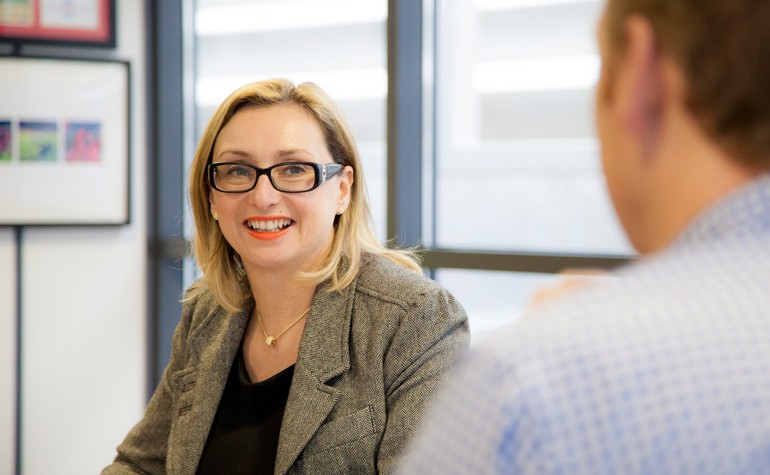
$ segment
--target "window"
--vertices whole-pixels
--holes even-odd
[[[299,82],[310,80],[320,85],[337,101],[351,126],[361,151],[377,233],[385,241],[402,232],[423,244],[426,270],[458,297],[468,311],[476,342],[522,313],[532,292],[564,267],[586,266],[608,267],[622,262],[632,252],[617,222],[605,190],[594,133],[593,95],[599,67],[594,35],[602,2],[589,0],[196,0],[191,18],[194,24],[194,125],[186,140],[195,143],[215,107],[235,88],[248,82],[280,76]],[[186,286],[195,277],[186,264]]]
[[[469,317],[474,344],[492,335],[502,326],[513,321],[527,310],[527,306],[533,293],[554,280],[554,274],[452,269],[438,269],[433,276],[455,296],[465,309]]]
[[[625,253],[629,250],[608,200],[601,172],[593,123],[593,92],[599,69],[594,32],[602,4],[588,0],[452,0],[439,3],[437,54],[437,116],[436,216],[435,241],[437,247],[489,249],[544,252]]]
[[[357,141],[362,158],[376,228],[381,238],[385,239],[386,199],[385,124],[387,87],[386,36],[387,0],[198,0],[195,12],[196,72],[195,96],[197,115],[196,130],[198,137],[216,107],[233,90],[245,83],[284,76],[296,83],[311,81],[322,87],[341,108]]]
[[[615,216],[605,188],[594,131],[593,96],[600,66],[594,34],[603,3],[595,0],[438,0],[435,5],[435,108],[435,166],[433,170],[433,215],[426,232],[435,248],[504,253],[536,253],[555,258],[562,254],[593,255],[626,255],[631,252]],[[459,295],[471,314],[471,325],[484,333],[513,318],[523,309],[534,285],[546,283],[548,275],[438,269],[435,278]]]

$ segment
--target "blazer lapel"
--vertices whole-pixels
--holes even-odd
[[[230,314],[220,309],[208,317],[195,331],[191,338],[191,354],[188,368],[191,372],[191,394],[192,398],[189,413],[178,418],[169,440],[168,465],[170,474],[194,474],[208,436],[235,355],[242,339],[248,317],[251,311],[249,307],[245,312]]]
[[[328,292],[328,283],[324,283],[317,289],[301,340],[295,371],[284,414],[279,440],[275,471],[276,474],[285,474],[325,420],[339,398],[339,390],[325,383],[350,369],[349,352],[349,338],[355,282],[340,292]]]

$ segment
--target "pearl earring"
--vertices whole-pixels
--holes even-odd
[[[218,214],[216,212],[212,212],[213,219],[216,221],[218,221]]]

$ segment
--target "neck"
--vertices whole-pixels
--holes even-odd
[[[643,253],[657,251],[669,245],[691,222],[725,196],[754,178],[756,174],[739,165],[735,159],[727,154],[716,144],[704,135],[701,130],[692,123],[686,125],[681,123],[676,124],[676,133],[670,135],[678,138],[669,142],[669,147],[665,147],[658,163],[663,165],[657,184],[651,192],[650,200],[653,206],[649,207],[647,225],[648,233],[646,242],[638,247]]]
[[[298,282],[293,276],[281,276],[280,274],[264,273],[257,276],[249,275],[249,281],[252,294],[262,319],[270,327],[278,327],[291,322],[306,310],[311,304],[317,286]]]

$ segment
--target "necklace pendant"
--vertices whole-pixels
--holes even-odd
[[[272,336],[267,336],[265,340],[265,343],[269,346],[274,346],[276,343],[276,338]]]

